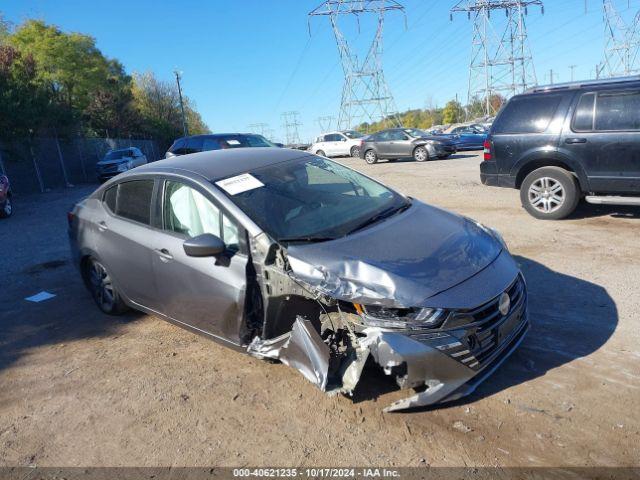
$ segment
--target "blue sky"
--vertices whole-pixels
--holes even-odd
[[[249,124],[267,122],[279,140],[283,137],[281,112],[294,110],[300,112],[302,140],[307,140],[318,134],[317,116],[337,115],[342,85],[342,72],[334,39],[327,18],[313,18],[309,35],[307,13],[319,4],[321,0],[211,0],[205,1],[125,0],[0,0],[0,11],[8,20],[18,23],[28,18],[38,18],[60,26],[63,30],[83,32],[96,38],[98,47],[108,56],[120,59],[129,72],[153,71],[161,78],[170,80],[176,67],[183,71],[183,90],[196,104],[204,119],[213,131],[246,131]],[[389,16],[385,25],[385,75],[400,111],[429,104],[442,105],[457,94],[466,99],[472,27],[464,15],[449,21],[449,10],[457,0],[401,0],[406,9],[407,22],[399,13]],[[550,68],[554,70],[555,82],[570,80],[570,65],[576,65],[575,78],[590,78],[602,56],[604,31],[600,0],[587,0],[588,8],[585,14],[585,0],[546,0],[544,17],[537,9],[529,12],[528,23],[531,46],[539,82],[548,84]],[[639,0],[631,0],[632,6],[638,9]],[[627,6],[627,0],[620,0],[621,8]]]

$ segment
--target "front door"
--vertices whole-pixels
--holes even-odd
[[[398,130],[391,132],[390,154],[398,158],[413,156],[413,146],[412,139],[404,132]]]
[[[244,314],[244,294],[246,287],[246,271],[248,258],[245,254],[240,225],[217,206],[207,194],[195,186],[178,181],[166,180],[159,200],[162,204],[163,233],[154,240],[154,270],[162,305],[162,312],[174,320],[233,343],[240,344],[239,336]],[[184,240],[208,232],[221,238],[227,246],[226,252],[216,257],[199,258],[187,256],[183,247]]]
[[[568,150],[582,163],[589,181],[590,189],[597,193],[617,193],[640,194],[640,90],[636,88],[631,90],[612,90],[585,93],[579,99],[570,130],[563,135],[563,147]]]

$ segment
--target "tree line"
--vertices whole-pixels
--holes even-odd
[[[161,147],[166,147],[176,138],[183,135],[182,119],[176,83],[159,80],[152,72],[128,74],[122,64],[116,59],[108,58],[98,49],[94,38],[80,33],[66,33],[59,28],[39,20],[28,20],[15,27],[0,16],[0,140],[38,136],[79,136],[118,138],[149,138],[157,140]],[[190,134],[208,133],[209,129],[203,121],[194,104],[188,97],[184,97],[186,123]]]
[[[446,125],[460,123],[482,117],[485,110],[485,100],[476,98],[470,101],[466,106],[456,100],[451,100],[443,107],[429,107],[422,109],[412,109],[399,113],[396,118],[387,118],[378,122],[370,123],[364,123],[356,127],[356,130],[369,133],[384,129],[399,122],[401,126],[408,128],[429,129],[434,126]],[[499,94],[493,94],[490,98],[491,110],[498,111],[506,99]]]

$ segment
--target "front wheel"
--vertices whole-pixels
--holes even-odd
[[[415,161],[419,162],[423,162],[429,160],[429,154],[426,148],[422,146],[418,146],[414,151],[414,152],[413,156]]]
[[[128,309],[121,296],[114,286],[110,277],[105,267],[94,258],[89,258],[85,264],[84,272],[85,280],[95,302],[102,312],[111,315],[120,315]]]
[[[4,204],[0,209],[0,218],[7,218],[11,216],[13,212],[12,204],[11,200],[11,196],[7,196],[7,197]]]
[[[350,153],[351,157],[358,158],[360,154],[360,148],[357,146],[353,146],[350,151]]]
[[[536,218],[541,219],[555,220],[565,218],[575,210],[580,198],[578,183],[574,175],[563,168],[555,167],[545,167],[535,170],[525,177],[520,190],[520,195],[522,204],[529,214]]]
[[[365,154],[365,160],[367,164],[373,164],[377,163],[378,159],[378,157],[375,151],[373,150],[368,150]]]

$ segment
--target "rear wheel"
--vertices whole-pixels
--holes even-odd
[[[520,195],[522,204],[529,214],[539,219],[555,220],[565,218],[575,210],[580,198],[579,187],[575,176],[563,168],[555,167],[544,167],[533,171],[525,178],[521,186]]]
[[[427,150],[424,146],[418,146],[414,151],[413,156],[414,160],[418,162],[423,162],[429,160],[429,154]]]
[[[113,286],[112,281],[105,267],[94,258],[90,258],[85,262],[84,273],[86,283],[98,307],[105,313],[111,315],[120,315],[128,309],[117,289]]]
[[[7,218],[11,216],[13,212],[12,205],[11,197],[12,196],[8,195],[3,206],[0,209],[0,218]]]
[[[373,150],[368,150],[365,154],[365,160],[367,164],[373,164],[377,163],[378,159],[378,157],[375,151]]]
[[[324,151],[323,150],[319,150],[316,152],[316,156],[317,155],[321,156],[326,157],[326,155]]]
[[[350,151],[351,158],[352,157],[359,157],[360,153],[360,148],[357,146],[353,146]]]

